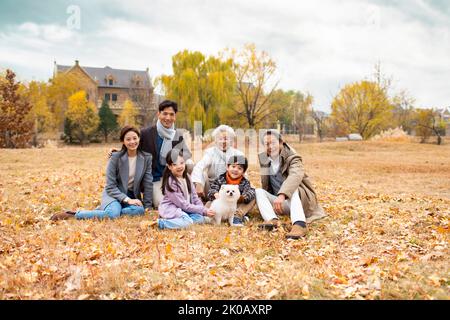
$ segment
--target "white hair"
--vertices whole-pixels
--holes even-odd
[[[235,135],[236,137],[234,129],[227,125],[221,125],[214,129],[212,135],[215,139],[219,133],[223,132],[227,132],[227,134],[233,137],[234,139]]]

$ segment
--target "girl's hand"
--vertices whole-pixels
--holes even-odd
[[[218,199],[219,197],[219,193],[215,193],[214,195],[215,199]]]
[[[209,209],[208,209],[206,213],[207,216],[210,217],[214,217],[215,216],[215,212],[213,210]]]
[[[143,206],[142,202],[138,199],[130,199],[129,201],[128,199],[128,204],[131,205],[139,206],[143,207]]]

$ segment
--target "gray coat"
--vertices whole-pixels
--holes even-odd
[[[107,205],[116,200],[121,203],[127,196],[129,172],[128,157],[128,153],[118,152],[114,152],[111,157],[108,163],[106,175],[106,185],[102,194],[102,201],[99,209],[104,210]],[[138,150],[136,162],[136,169],[133,190],[136,198],[143,202],[144,208],[152,208],[153,177],[152,176],[152,158],[151,154]],[[143,200],[142,200],[141,193],[143,193]]]

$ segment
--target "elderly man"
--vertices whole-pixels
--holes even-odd
[[[292,230],[285,236],[289,239],[298,239],[306,235],[307,231],[307,223],[326,217],[326,214],[318,203],[316,194],[309,179],[304,170],[301,157],[283,141],[282,137],[276,130],[268,130],[263,137],[263,143],[266,150],[259,154],[259,159],[261,171],[261,177],[262,189],[256,189],[256,200],[258,208],[265,222],[259,227],[270,230],[279,227],[280,223],[277,214],[283,214],[290,215],[292,226]]]
[[[212,133],[215,143],[213,147],[206,149],[202,158],[194,167],[192,173],[192,180],[195,184],[197,193],[201,198],[205,199],[206,195],[208,194],[210,183],[218,177],[226,172],[227,166],[227,161],[233,156],[239,155],[240,156],[245,156],[242,152],[232,147],[235,136],[234,130],[230,127],[226,125],[220,125]]]

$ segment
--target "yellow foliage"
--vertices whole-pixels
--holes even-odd
[[[157,79],[157,83],[161,84],[167,97],[178,102],[179,106],[179,113],[177,117],[177,123],[187,128],[193,128],[195,121],[201,121],[204,131],[217,126],[222,119],[219,116],[223,106],[228,105],[235,89],[235,76],[232,69],[232,60],[212,56],[207,58],[200,52],[192,52],[185,50],[178,53],[172,58],[173,66],[173,75],[162,75]]]
[[[48,87],[46,83],[40,82],[32,81],[29,85],[27,89],[27,96],[29,100],[33,107],[31,115],[35,124],[35,129],[37,133],[47,132],[55,129],[56,120],[54,115],[51,111],[48,102]]]
[[[65,114],[68,120],[72,123],[73,131],[74,135],[77,136],[82,143],[86,141],[91,135],[97,131],[99,123],[99,118],[94,104],[90,102],[86,99],[86,93],[83,91],[79,91],[69,97],[68,102],[68,108]]]
[[[138,126],[137,119],[137,117],[139,113],[136,107],[131,100],[126,100],[122,111],[120,115],[119,114],[118,122],[121,127],[124,127],[125,125],[134,126],[134,127]]]
[[[332,115],[337,124],[346,134],[353,133],[360,133],[365,139],[369,138],[387,127],[391,122],[392,112],[393,106],[385,91],[377,83],[369,81],[362,81],[346,85],[333,100],[332,105]]]
[[[68,106],[68,98],[75,93],[87,87],[87,81],[80,78],[73,74],[69,73],[59,73],[52,79],[50,84],[48,88],[48,101],[49,107],[51,111],[55,116],[55,124],[58,128],[63,124],[66,111]]]

